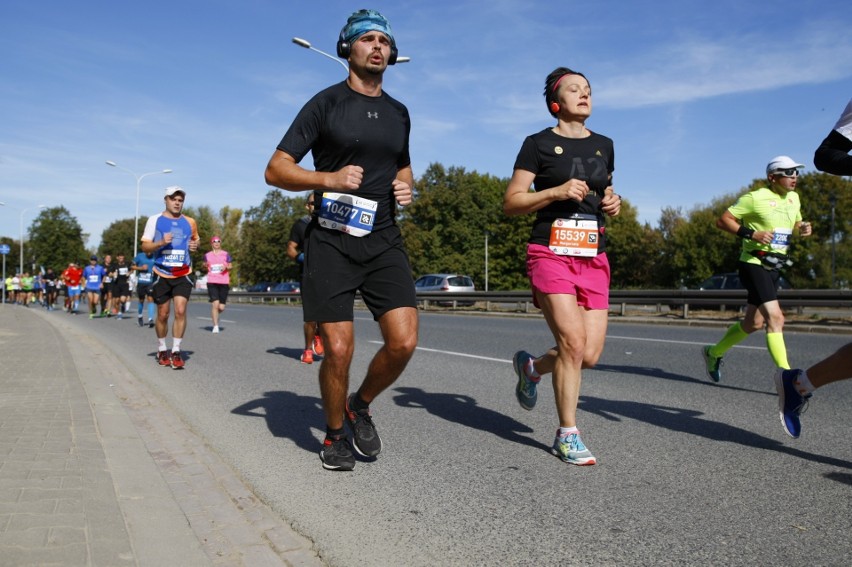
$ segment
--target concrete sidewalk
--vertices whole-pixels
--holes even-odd
[[[49,313],[39,309],[0,305],[0,565],[179,565],[322,566],[309,541],[298,534],[253,495],[237,475],[154,394],[102,344],[65,323],[60,312]]]

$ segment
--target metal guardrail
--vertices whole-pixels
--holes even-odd
[[[690,307],[721,306],[728,308],[738,308],[746,304],[746,290],[610,290],[610,310],[625,315],[629,306],[665,306],[682,312],[683,318],[688,318]],[[532,312],[537,310],[533,305],[531,291],[490,291],[486,292],[465,292],[443,293],[438,292],[418,293],[417,297],[423,309],[472,306],[486,310]],[[818,307],[844,309],[852,309],[852,290],[783,290],[779,291],[779,299],[785,308],[801,309],[807,307]],[[231,292],[228,298],[234,303],[276,303],[297,304],[301,302],[301,294],[266,292]],[[195,294],[207,294],[202,290],[196,290]]]

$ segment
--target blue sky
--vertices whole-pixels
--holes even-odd
[[[41,206],[65,205],[91,236],[87,245],[97,246],[102,232],[113,220],[134,217],[136,184],[132,174],[104,165],[109,159],[138,174],[170,168],[173,174],[147,176],[142,182],[141,215],[162,211],[163,188],[174,183],[186,188],[188,206],[249,208],[259,204],[268,190],[263,180],[264,166],[299,108],[317,91],[345,78],[341,65],[290,42],[295,35],[332,54],[339,31],[350,13],[364,6],[380,10],[390,19],[400,51],[412,61],[389,68],[384,89],[409,107],[412,117],[411,153],[416,177],[432,162],[507,178],[524,137],[553,124],[541,96],[545,75],[562,64],[586,73],[594,90],[594,113],[586,125],[615,140],[615,189],[638,207],[640,220],[656,225],[663,206],[691,208],[738,190],[762,175],[767,160],[784,153],[812,168],[813,150],[830,130],[852,94],[852,11],[847,0],[751,2],[747,0],[564,2],[530,0],[448,1],[300,2],[281,0],[180,0],[125,3],[112,1],[5,0],[0,7],[0,192],[0,234],[19,239],[21,211],[27,228]]]

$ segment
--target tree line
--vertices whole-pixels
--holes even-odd
[[[478,289],[486,289],[486,246],[488,289],[505,291],[529,288],[525,272],[525,247],[534,215],[508,217],[502,213],[502,199],[508,179],[432,163],[416,182],[416,198],[397,218],[409,253],[414,277],[427,273],[458,272],[472,277]],[[737,239],[715,228],[715,220],[744,192],[766,185],[765,180],[755,179],[747,186],[687,211],[673,207],[663,208],[657,226],[641,223],[627,193],[619,216],[608,220],[606,229],[613,289],[663,289],[694,287],[712,274],[736,270],[740,247]],[[305,195],[270,189],[260,204],[245,211],[225,206],[217,212],[207,206],[187,207],[184,213],[196,219],[203,243],[192,262],[200,270],[203,254],[210,250],[210,237],[217,233],[235,260],[232,285],[297,280],[300,268],[285,255],[292,225],[305,214]],[[803,219],[813,222],[814,234],[809,238],[795,239],[789,251],[794,264],[784,275],[796,288],[823,289],[849,286],[852,281],[852,255],[847,238],[852,212],[852,181],[820,172],[800,175],[796,190],[801,198]],[[133,255],[134,218],[117,220],[104,230],[97,250],[85,249],[86,236],[76,219],[64,206],[43,209],[29,227],[30,238],[25,249],[27,269],[43,266],[61,270],[71,261],[85,263],[90,254]],[[10,245],[10,258],[18,259],[20,242],[8,237],[0,237],[0,242]],[[139,224],[143,228],[147,218],[140,217]]]

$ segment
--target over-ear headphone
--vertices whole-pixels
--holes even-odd
[[[337,53],[340,58],[348,59],[351,54],[351,44],[343,39],[340,39],[337,44]],[[391,40],[390,53],[388,60],[388,65],[393,65],[396,63],[398,56],[398,50],[394,41]]]
[[[560,106],[557,102],[553,101],[555,102],[551,102],[549,107],[551,112],[554,114],[558,114],[560,110]]]

